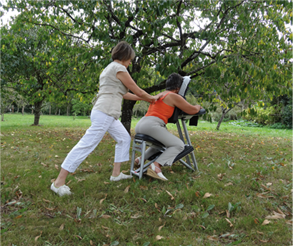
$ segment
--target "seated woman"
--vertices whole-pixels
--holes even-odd
[[[166,181],[167,179],[162,173],[160,166],[171,166],[176,156],[184,150],[184,144],[182,140],[169,132],[166,127],[168,120],[172,115],[175,107],[177,107],[186,113],[192,115],[198,113],[202,107],[199,104],[194,106],[190,104],[181,96],[178,93],[183,81],[183,77],[173,72],[168,78],[166,82],[166,91],[160,93],[161,98],[154,103],[150,105],[146,115],[138,122],[135,128],[135,132],[148,135],[159,141],[165,145],[166,149],[159,157],[147,170],[147,175],[151,176],[151,177]],[[145,154],[145,159],[147,159],[159,151],[153,148],[148,148]],[[140,162],[140,157],[135,160],[138,165]]]

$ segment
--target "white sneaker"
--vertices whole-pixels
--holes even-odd
[[[54,182],[53,182],[51,186],[51,190],[53,191],[60,196],[67,195],[71,195],[70,188],[68,186],[64,185],[57,188],[55,187]]]
[[[121,172],[119,175],[120,176],[115,177],[111,176],[110,179],[110,181],[119,181],[125,179],[130,179],[133,177],[130,175],[126,175]]]

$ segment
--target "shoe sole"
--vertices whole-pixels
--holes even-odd
[[[157,179],[159,179],[163,181],[167,181],[167,180],[160,177],[160,175],[159,177],[157,173],[150,168],[148,168],[147,171],[147,175]]]

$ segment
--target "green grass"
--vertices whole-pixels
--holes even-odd
[[[135,179],[110,184],[115,143],[107,133],[99,145],[80,166],[75,173],[68,176],[67,181],[74,195],[65,197],[60,197],[52,193],[49,188],[52,180],[58,175],[61,163],[71,149],[79,140],[90,125],[89,117],[78,117],[74,121],[72,117],[58,116],[41,116],[40,126],[30,126],[33,122],[33,115],[6,114],[1,125],[1,237],[2,245],[163,245],[291,245],[292,233],[292,130],[280,130],[265,128],[239,127],[223,123],[219,131],[215,130],[216,124],[200,121],[198,127],[189,127],[190,134],[199,168],[199,172],[192,172],[177,162],[170,168],[163,168],[163,173],[170,181],[164,182],[145,177],[141,180]],[[270,223],[262,226],[267,216],[273,215],[274,211],[286,217],[279,219],[267,219]],[[130,162],[122,165],[122,170],[129,170]],[[167,127],[176,134],[174,124]],[[138,122],[134,118],[132,128]],[[211,196],[204,198],[208,192]]]

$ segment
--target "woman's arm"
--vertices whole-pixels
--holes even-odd
[[[164,99],[164,103],[166,99],[166,103],[169,104],[173,104],[170,106],[175,106],[182,110],[183,111],[188,114],[193,115],[199,112],[202,107],[199,105],[192,105],[186,101],[183,97],[177,94],[172,94],[174,93],[170,94]]]
[[[137,101],[142,100],[142,98],[137,96],[137,95],[127,92],[127,93],[123,95],[123,99]]]
[[[140,88],[133,80],[129,74],[130,73],[124,72],[118,72],[116,75],[117,78],[130,90],[138,97],[141,99],[139,100],[144,100],[149,102],[152,103],[156,101],[157,99],[157,97],[152,96]],[[132,100],[134,99],[130,99],[128,100]]]

